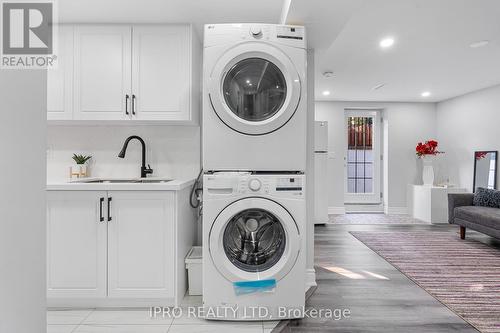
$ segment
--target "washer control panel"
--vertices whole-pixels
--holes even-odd
[[[296,177],[290,176],[292,177],[283,177],[277,178],[277,181],[275,190],[278,191],[301,191],[303,190],[302,177]]]
[[[304,194],[304,175],[279,175],[281,176],[273,175],[249,175],[244,177],[240,177],[238,184],[238,194],[265,195],[273,195],[286,197],[299,195],[300,196]]]
[[[259,191],[261,188],[262,184],[260,180],[255,178],[253,178],[249,180],[248,185],[249,189],[253,191]]]
[[[204,194],[227,196],[239,196],[243,195],[258,196],[264,196],[266,195],[280,197],[303,197],[305,194],[305,176],[302,174],[255,174],[248,172],[223,172],[204,176]]]

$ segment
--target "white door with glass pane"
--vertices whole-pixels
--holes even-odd
[[[344,199],[345,203],[354,204],[377,204],[381,203],[380,180],[380,111],[350,110],[346,110],[345,117],[345,132],[347,144],[345,155],[345,168],[344,181],[345,195]]]

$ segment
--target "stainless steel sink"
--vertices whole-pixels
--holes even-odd
[[[134,178],[136,179],[84,179],[73,181],[73,183],[85,183],[89,184],[94,183],[166,183],[172,181],[172,179],[166,179],[144,178],[140,179]]]
[[[137,180],[137,182],[142,183],[166,183],[172,181],[172,179],[149,179],[145,178],[147,179],[141,179]]]

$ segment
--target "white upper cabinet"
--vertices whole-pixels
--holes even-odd
[[[62,26],[60,39],[61,47],[59,51],[63,66],[49,74],[48,120],[118,121],[125,122],[197,124],[200,105],[200,45],[190,25],[113,25],[88,25]]]
[[[189,35],[190,31],[189,26],[133,26],[132,63],[132,85],[134,118],[140,120],[190,120],[190,75],[191,71]]]
[[[55,41],[58,43],[57,52],[57,66],[52,69],[48,69],[47,74],[47,115],[49,120],[68,120],[72,119],[73,111],[73,50],[73,26],[63,25],[58,26],[58,37]]]
[[[75,67],[74,88],[75,93],[74,100],[74,119],[87,120],[121,120],[130,119],[126,96],[131,94],[131,55],[130,51],[131,45],[131,26],[109,25],[100,26],[75,26],[74,69]]]

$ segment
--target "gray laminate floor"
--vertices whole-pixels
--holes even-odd
[[[317,308],[348,309],[351,313],[349,318],[338,320],[319,318],[308,318],[290,323],[285,331],[294,332],[430,332],[477,332],[475,329],[430,295],[351,235],[348,231],[387,231],[436,230],[457,233],[458,227],[447,225],[339,225],[327,224],[323,226],[316,226],[315,257],[318,287],[314,294],[308,299],[307,306]],[[500,249],[500,242],[471,231],[466,237],[475,238]]]
[[[374,214],[362,213],[347,213],[349,214],[335,215],[329,215],[329,223],[334,224],[371,224],[369,225],[378,224],[430,224],[430,223],[417,219],[411,217],[411,216],[402,214],[392,215],[388,215],[381,213]]]

